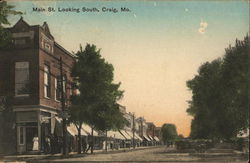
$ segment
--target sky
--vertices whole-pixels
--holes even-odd
[[[198,68],[201,64],[215,59],[224,55],[224,49],[234,42],[236,38],[241,39],[246,35],[249,30],[249,2],[246,0],[185,0],[131,1],[133,0],[84,1],[76,0],[74,1],[11,1],[10,3],[16,6],[17,10],[24,12],[23,18],[30,25],[42,24],[46,21],[55,40],[70,52],[77,52],[81,43],[84,47],[87,43],[94,44],[101,49],[101,55],[110,63],[114,65],[114,82],[122,82],[121,89],[125,91],[123,99],[119,103],[126,107],[127,111],[135,113],[137,117],[142,116],[149,122],[154,122],[155,126],[160,126],[166,123],[172,123],[176,125],[178,133],[189,136],[192,117],[185,112],[188,107],[187,101],[191,100],[192,95],[190,90],[186,86],[186,81],[192,79],[197,73]],[[100,12],[60,12],[58,8],[61,10],[69,8],[78,8],[82,9],[84,7],[90,9],[97,8]],[[8,18],[13,26],[21,16],[13,16]],[[102,7],[119,10],[117,12],[106,12],[102,11]],[[41,12],[33,11],[33,7],[45,8],[46,12]],[[125,7],[130,10],[126,12],[121,12],[121,7]],[[53,7],[56,12],[48,12],[48,7]]]

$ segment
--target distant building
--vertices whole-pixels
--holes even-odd
[[[63,76],[63,89],[66,99],[68,99],[72,93],[72,80],[70,74],[72,66],[75,61],[74,55],[73,55],[57,43],[52,35],[46,22],[42,26],[38,25],[30,25],[21,18],[14,26],[7,29],[11,32],[12,38],[12,48],[0,49],[0,97],[4,97],[9,96],[13,97],[13,105],[14,117],[12,125],[7,125],[7,119],[5,122],[1,116],[0,126],[2,131],[0,133],[0,152],[11,153],[21,153],[34,151],[41,152],[44,148],[45,136],[55,133],[56,118],[61,112],[61,98],[60,79],[61,75],[60,71],[59,58],[62,58]],[[38,139],[38,148],[34,150],[34,140]],[[9,137],[4,136],[4,131],[8,132]],[[68,105],[70,101],[66,101],[66,105]],[[4,114],[1,112],[0,116]]]
[[[143,141],[150,141],[150,139],[147,135],[147,132],[148,126],[144,117],[140,117],[136,119],[137,122],[139,126],[139,136],[145,140]]]
[[[162,140],[161,127],[155,127],[155,136],[161,140]]]
[[[148,125],[147,131],[147,135],[152,137],[153,139],[155,136],[155,129],[156,127],[153,122],[147,122],[147,127]]]

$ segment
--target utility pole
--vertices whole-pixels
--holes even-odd
[[[60,82],[61,96],[61,100],[62,114],[63,122],[62,120],[63,132],[63,155],[66,156],[68,155],[68,149],[67,134],[66,117],[67,119],[66,114],[65,100],[64,87],[64,83],[63,70],[62,61],[62,57],[60,57]]]
[[[108,150],[107,143],[107,138],[108,140],[107,136],[107,132],[108,132],[106,129],[105,134],[105,149],[106,153]]]
[[[135,116],[133,112],[133,126],[132,130],[133,134],[133,147],[135,150]]]

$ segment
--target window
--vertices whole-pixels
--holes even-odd
[[[50,94],[51,90],[50,87],[51,89],[50,82],[50,67],[48,65],[44,65],[44,96],[48,98],[52,97],[51,96],[51,92]]]
[[[43,49],[47,52],[53,54],[53,47],[54,43],[53,40],[51,40],[46,36],[43,34],[42,33],[41,42],[41,48]]]
[[[15,95],[17,96],[24,95],[28,95],[30,93],[29,86],[29,62],[16,62],[15,65]]]
[[[25,128],[23,127],[19,127],[19,144],[22,145],[24,144],[24,140],[25,136],[24,138],[24,132]]]
[[[45,42],[45,47],[44,47],[46,51],[51,52],[51,48],[50,44],[46,43]]]
[[[55,77],[55,100],[60,101],[61,97],[60,88],[60,79],[59,75],[56,79]]]

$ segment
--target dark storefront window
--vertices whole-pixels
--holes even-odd
[[[25,144],[24,143],[24,129],[26,128],[23,127],[18,128],[20,129],[19,134],[20,132],[19,143],[21,145]]]
[[[29,86],[29,62],[16,62],[15,65],[15,95],[28,95],[30,93]]]

